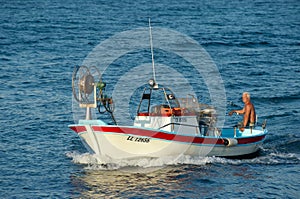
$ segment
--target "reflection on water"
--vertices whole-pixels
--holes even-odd
[[[86,170],[83,176],[76,176],[71,179],[74,186],[80,193],[81,197],[85,198],[122,197],[172,197],[180,197],[180,195],[184,196],[189,189],[182,187],[184,185],[188,185],[190,180],[189,170],[189,166],[182,166],[178,167],[170,166],[159,170],[156,167],[153,172],[149,172],[154,168],[148,168],[144,169],[139,167],[131,167],[125,168],[121,171],[117,170],[112,171],[102,170]],[[198,168],[205,173],[205,169]]]
[[[74,176],[71,180],[76,192],[80,194],[79,198],[187,198],[220,197],[226,190],[226,194],[234,196],[236,193],[235,191],[237,187],[242,188],[238,185],[247,179],[256,179],[258,173],[253,171],[248,165],[236,165],[234,169],[232,169],[232,165],[209,164],[207,165],[186,165],[168,166],[157,170],[157,168],[150,168],[130,167],[119,170],[85,170],[85,172],[80,175]],[[244,191],[249,192],[248,188]],[[233,182],[233,177],[235,178]]]

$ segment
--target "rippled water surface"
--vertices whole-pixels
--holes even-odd
[[[206,2],[193,0],[178,2],[168,0],[152,1],[51,1],[47,0],[29,1],[1,1],[0,14],[0,82],[1,123],[0,138],[0,198],[159,198],[299,198],[300,160],[300,6],[297,0],[283,1],[227,1],[215,0]],[[88,154],[78,138],[67,126],[74,123],[72,107],[72,74],[74,66],[81,65],[90,52],[100,43],[121,32],[146,27],[151,16],[154,35],[157,27],[176,31],[191,38],[200,44],[209,54],[218,68],[225,88],[227,111],[242,106],[241,93],[245,91],[250,92],[260,119],[267,119],[269,134],[258,158],[243,160],[231,160],[219,158],[201,158],[181,157],[175,161],[165,160],[145,160],[125,161],[107,165],[96,165],[93,156]],[[121,57],[113,63],[116,68],[105,77],[115,83],[129,67],[144,63],[151,63],[150,49],[135,49],[135,51]],[[155,48],[156,62],[180,70],[180,65],[190,67],[188,63],[171,53],[165,53]],[[182,73],[192,85],[198,85],[196,93],[202,92],[202,99],[209,103],[209,95],[203,80],[194,78],[192,71],[187,71],[182,68]],[[230,123],[237,118],[226,118],[226,123]]]

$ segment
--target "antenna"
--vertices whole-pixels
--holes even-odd
[[[156,75],[155,70],[154,59],[153,46],[152,35],[152,31],[150,17],[149,20],[149,26],[150,42],[151,51],[152,59],[152,64],[153,74],[154,86],[157,86],[156,81]]]

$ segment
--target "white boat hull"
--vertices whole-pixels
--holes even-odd
[[[183,155],[198,156],[220,156],[224,157],[241,156],[257,152],[262,144],[267,132],[260,130],[253,130],[253,134],[245,133],[245,135],[236,137],[232,136],[232,138],[224,137],[204,136],[200,135],[196,136],[180,135],[174,132],[170,132],[159,130],[149,129],[138,127],[125,127],[106,125],[70,125],[70,128],[77,133],[88,150],[100,156],[105,156],[114,159],[127,159],[144,157],[155,158]],[[229,140],[231,144],[225,142]]]

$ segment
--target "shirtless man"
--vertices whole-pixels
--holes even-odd
[[[233,113],[242,114],[244,114],[243,122],[242,124],[243,126],[239,129],[243,132],[246,126],[248,126],[253,127],[255,123],[256,119],[255,109],[253,104],[251,103],[250,98],[250,94],[248,92],[244,92],[242,96],[242,100],[244,103],[245,104],[243,109],[239,110],[233,110],[229,112],[230,117]]]

